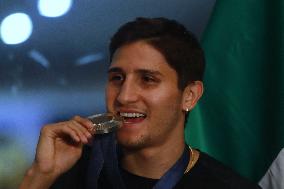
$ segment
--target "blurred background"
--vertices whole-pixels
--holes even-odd
[[[33,159],[40,129],[44,124],[65,120],[77,115],[85,116],[105,111],[104,90],[108,65],[108,44],[110,38],[120,25],[137,17],[167,17],[179,21],[200,38],[204,30],[215,2],[214,0],[165,0],[161,1],[145,0],[106,0],[102,1],[90,0],[82,0],[78,1],[70,0],[1,0],[0,5],[0,189],[7,189],[16,188],[25,171]]]

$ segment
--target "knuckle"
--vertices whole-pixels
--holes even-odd
[[[75,115],[72,119],[72,120],[76,120],[77,121],[81,119],[82,118],[78,115]]]
[[[46,125],[45,125],[41,128],[40,133],[40,134],[44,134],[50,132],[51,128],[52,130],[52,125],[50,124]]]
[[[49,130],[50,126],[51,125],[45,125],[41,128],[41,132],[45,132]]]

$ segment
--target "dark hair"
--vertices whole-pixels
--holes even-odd
[[[202,81],[205,67],[205,60],[203,51],[196,37],[182,25],[175,21],[164,18],[136,18],[136,20],[129,22],[122,26],[118,30],[111,39],[111,42],[109,47],[110,55],[110,62],[116,50],[124,45],[139,41],[144,41],[159,51],[165,58],[170,66],[177,72],[178,80],[178,87],[182,90],[191,82],[198,80]]]

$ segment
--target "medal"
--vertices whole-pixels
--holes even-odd
[[[96,114],[88,117],[88,119],[92,121],[94,127],[91,130],[92,133],[97,134],[102,134],[109,133],[115,131],[120,127],[121,127],[123,119],[122,118],[111,113],[104,113],[102,114]]]

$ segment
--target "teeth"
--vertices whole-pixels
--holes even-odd
[[[129,118],[133,118],[138,117],[136,118],[140,117],[144,117],[146,115],[139,113],[130,113],[122,112],[121,111],[120,116]]]

